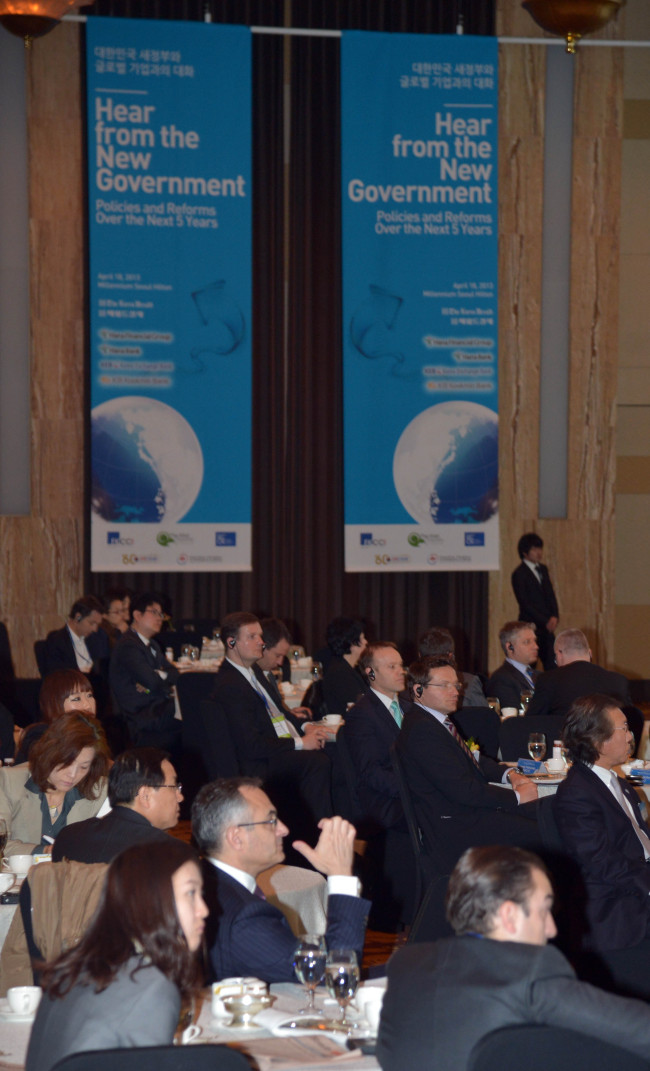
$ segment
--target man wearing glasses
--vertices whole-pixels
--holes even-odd
[[[284,915],[265,899],[257,884],[258,875],[284,860],[283,839],[290,831],[281,821],[274,806],[255,777],[213,781],[201,789],[192,805],[192,833],[204,857],[204,898],[211,911],[205,927],[213,980],[236,976],[255,976],[269,983],[295,981],[293,959],[297,941]],[[355,829],[350,823],[339,817],[321,819],[319,841],[314,849],[299,840],[292,845],[317,870],[328,877],[327,938],[328,947],[353,948],[361,959],[370,902],[359,896],[359,882],[352,872]]]
[[[409,666],[406,684],[415,707],[406,714],[396,745],[414,801],[417,819],[423,834],[426,851],[451,868],[466,848],[479,844],[507,843],[539,850],[541,843],[536,821],[537,789],[528,779],[486,757],[476,762],[450,717],[457,708],[460,686],[455,668],[442,658],[428,658]],[[515,791],[500,783],[507,779]]]
[[[175,706],[172,689],[179,676],[178,670],[166,659],[160,646],[155,638],[161,629],[164,618],[160,597],[152,593],[146,593],[137,597],[132,604],[132,626],[115,645],[111,657],[109,671],[109,683],[117,708],[127,724],[133,746],[157,746],[170,752],[174,761],[179,762],[180,754],[181,722],[175,719]]]

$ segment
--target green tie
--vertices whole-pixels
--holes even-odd
[[[390,712],[398,727],[402,728],[401,727],[403,719],[403,714],[400,708],[399,704],[397,700],[393,700],[390,705]]]

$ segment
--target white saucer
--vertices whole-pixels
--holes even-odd
[[[35,1012],[26,1015],[21,1013],[17,1013],[10,1010],[7,999],[0,999],[0,1020],[9,1023],[30,1023],[34,1021],[35,1017]]]

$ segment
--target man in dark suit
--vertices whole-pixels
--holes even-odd
[[[277,684],[273,671],[279,669],[283,664],[290,648],[291,637],[285,623],[277,618],[263,618],[260,623],[262,629],[263,653],[254,665],[253,670],[256,676],[276,705],[295,726],[298,730],[305,729],[300,723],[310,716],[310,711],[308,707],[300,707],[288,708]]]
[[[559,633],[555,641],[555,656],[558,667],[540,675],[536,683],[535,692],[527,710],[528,714],[550,714],[565,715],[575,699],[582,696],[599,693],[614,696],[623,706],[631,704],[628,680],[622,675],[605,669],[591,662],[591,652],[586,635],[579,629],[568,629]]]
[[[108,639],[100,627],[102,620],[103,607],[101,602],[93,596],[89,595],[76,600],[72,606],[65,626],[48,634],[45,641],[42,663],[42,676],[59,669],[78,669],[86,675],[105,675],[109,651]]]
[[[226,650],[226,656],[216,676],[213,697],[225,713],[240,769],[245,775],[260,776],[276,801],[281,814],[289,820],[294,828],[304,827],[305,836],[320,819],[331,815],[331,762],[322,750],[327,739],[327,729],[310,722],[304,723],[303,732],[297,726],[301,724],[291,716],[278,708],[255,674],[254,667],[263,652],[262,628],[258,618],[246,612],[237,612],[226,616],[219,631]]]
[[[293,961],[297,941],[284,915],[264,898],[257,885],[258,874],[284,860],[283,839],[290,831],[280,820],[273,804],[256,779],[240,778],[211,782],[199,791],[192,808],[192,832],[203,854],[204,897],[210,909],[206,934],[213,979],[233,976],[256,976],[269,983],[295,981]],[[314,868],[328,877],[328,917],[326,935],[328,947],[354,948],[361,960],[369,903],[359,896],[359,882],[352,874],[354,827],[339,816],[320,822],[321,834],[314,850],[304,842],[294,842],[294,848],[306,858]]]
[[[405,712],[412,709],[412,702],[398,698],[404,686],[405,674],[401,656],[393,643],[379,640],[366,648],[358,666],[366,676],[370,687],[346,713],[344,725],[337,734],[337,748],[346,747],[355,775],[355,795],[359,810],[360,834],[367,843],[365,858],[374,861],[381,875],[378,885],[373,887],[371,925],[373,929],[394,930],[400,922],[406,923],[412,919],[412,896],[415,878],[415,862],[401,802],[398,783],[391,756],[391,747],[397,739]]]
[[[115,645],[111,657],[109,671],[109,683],[117,708],[127,724],[133,746],[154,746],[169,750],[177,764],[180,757],[181,722],[175,717],[175,704],[172,689],[180,673],[167,659],[155,638],[161,629],[164,617],[160,597],[150,592],[137,597],[132,604],[132,626]]]
[[[117,757],[109,773],[108,797],[112,810],[101,818],[93,818],[66,826],[56,838],[52,852],[53,861],[70,860],[87,863],[109,862],[124,849],[135,844],[168,839],[166,831],[177,825],[183,797],[176,773],[166,752],[155,748],[141,748],[127,750]]]
[[[534,692],[538,678],[533,668],[537,659],[538,648],[533,625],[525,621],[512,621],[506,623],[500,631],[499,638],[505,659],[501,666],[491,675],[486,687],[486,696],[498,698],[502,709],[509,708],[519,708],[521,701],[521,692]]]
[[[557,601],[547,567],[542,563],[543,541],[537,533],[526,533],[519,540],[518,551],[522,563],[514,571],[511,578],[513,590],[518,603],[518,615],[520,620],[533,622],[536,627],[539,655],[545,669],[552,669],[554,665],[553,652],[554,631],[558,623],[559,613]]]
[[[625,716],[609,696],[591,695],[575,701],[565,723],[563,741],[574,763],[554,800],[554,815],[563,841],[569,854],[579,865],[586,888],[585,912],[588,930],[584,938],[584,948],[595,952],[611,974],[616,990],[650,999],[650,862],[650,830],[642,818],[635,791],[616,775],[614,767],[627,760],[634,740]]]
[[[418,641],[418,648],[419,658],[434,657],[446,658],[452,665],[456,666],[455,651],[455,643],[451,632],[445,628],[431,627],[422,634]],[[488,707],[480,678],[476,675],[459,671],[459,677],[463,686],[461,707]]]
[[[396,745],[414,801],[417,819],[423,834],[425,848],[432,857],[451,867],[468,846],[488,843],[513,843],[528,847],[542,847],[536,821],[537,788],[525,778],[485,756],[476,762],[449,716],[456,710],[460,686],[455,669],[443,659],[425,659],[408,668],[407,685],[415,706],[405,716]],[[505,778],[509,780],[515,792],[500,784]]]
[[[597,1038],[647,1059],[650,1042],[650,1010],[645,1002],[613,996],[577,980],[573,969],[557,949],[546,944],[557,933],[551,912],[553,896],[547,872],[539,857],[509,846],[486,846],[468,850],[451,875],[447,897],[447,916],[457,936],[428,944],[411,944],[395,953],[388,964],[388,986],[383,1003],[376,1055],[383,1071],[460,1071],[467,1068],[473,1048],[488,1034],[505,1027],[529,1024],[563,1027]],[[627,1053],[621,1051],[621,1067]]]

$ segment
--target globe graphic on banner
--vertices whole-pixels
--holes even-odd
[[[484,406],[468,401],[446,401],[424,410],[409,423],[401,434],[394,453],[393,464],[394,484],[401,502],[412,518],[422,524],[483,523],[495,514],[498,504],[498,418],[496,413]]]
[[[145,397],[119,397],[103,403],[92,410],[92,510],[109,522],[174,523],[182,519],[197,498],[203,479],[203,455],[196,434],[185,418],[175,409],[157,400]]]

